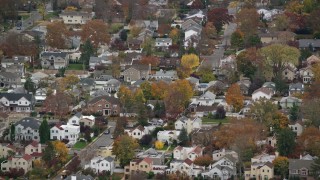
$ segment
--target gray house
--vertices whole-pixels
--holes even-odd
[[[151,71],[151,65],[135,65],[131,66],[127,66],[125,70],[123,72],[124,81],[129,82],[135,81],[143,79],[149,79],[149,78]]]
[[[1,111],[8,112],[12,112],[17,113],[21,112],[24,113],[28,113],[32,111],[34,106],[35,102],[34,96],[32,94],[16,93],[18,94],[12,93],[0,93],[0,107]]]
[[[41,122],[38,120],[34,118],[30,117],[26,117],[15,123],[15,140],[31,140],[40,141],[39,134],[39,129]]]
[[[310,173],[311,164],[315,161],[312,160],[296,159],[289,159],[289,178],[292,177],[298,177],[302,179],[306,178],[307,179],[311,176]]]
[[[7,88],[16,87],[20,85],[21,85],[21,77],[17,74],[9,72],[0,72],[0,88]]]
[[[40,55],[42,68],[55,69],[66,68],[69,64],[69,53],[65,52],[42,52]]]

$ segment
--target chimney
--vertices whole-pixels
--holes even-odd
[[[151,74],[151,64],[149,64],[149,70],[148,68],[149,74],[150,76]]]
[[[275,153],[275,154],[276,159],[279,155],[279,152],[277,150]]]

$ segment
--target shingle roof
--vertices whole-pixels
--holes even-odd
[[[263,87],[262,87],[258,89],[253,92],[253,94],[257,93],[258,92],[263,92],[263,93],[268,95],[272,95],[272,91],[270,89]]]
[[[66,58],[66,56],[70,53],[64,52],[42,52],[41,55],[41,57],[48,57],[52,56],[57,57]]]
[[[311,47],[318,48],[320,47],[320,39],[300,39],[298,40],[299,44],[299,48],[309,48],[310,44],[311,45],[313,46]]]
[[[25,128],[30,127],[32,129],[39,129],[39,127],[41,123],[40,121],[34,118],[30,117],[25,117],[27,118],[24,118],[17,122],[16,123],[15,125],[18,126],[16,125],[21,125]]]
[[[289,169],[298,169],[305,168],[310,169],[311,165],[313,162],[313,160],[309,160],[293,159],[289,159]]]
[[[17,78],[20,76],[18,74],[10,72],[0,72],[0,76],[2,76],[8,78]]]
[[[27,99],[28,101],[32,101],[32,99],[33,95],[31,94],[15,93],[0,93],[0,100],[3,96],[4,97],[10,101],[17,101],[23,97]]]
[[[89,104],[93,104],[99,101],[99,100],[104,99],[109,102],[113,104],[119,104],[119,99],[116,98],[112,96],[99,96],[97,97],[96,97],[92,99],[87,103]]]
[[[188,158],[186,159],[185,159],[184,163],[188,164],[189,166],[194,162]]]

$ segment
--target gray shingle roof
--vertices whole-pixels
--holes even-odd
[[[15,126],[16,124],[16,126],[20,124],[21,125],[25,128],[31,127],[29,128],[34,129],[39,129],[39,127],[41,123],[40,121],[34,118],[30,117],[27,117],[20,120],[21,121],[16,122]]]
[[[289,159],[289,169],[298,169],[305,168],[310,169],[311,165],[314,161],[313,160],[309,160],[293,159]]]
[[[66,52],[42,52],[41,55],[41,57],[50,57],[51,56],[56,57],[60,57],[65,59],[67,57],[68,53]]]
[[[0,76],[2,76],[8,78],[18,78],[19,77],[18,74],[9,72],[0,72]]]
[[[299,42],[299,48],[309,48],[310,44],[311,45],[313,46],[311,47],[318,48],[320,47],[320,39],[301,39],[297,42]]]
[[[32,101],[33,94],[32,96],[32,94],[16,93],[0,93],[0,100],[3,96],[4,97],[10,101],[17,101],[23,97],[27,99],[28,101]]]

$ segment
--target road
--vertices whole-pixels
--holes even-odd
[[[213,68],[218,67],[220,63],[220,60],[223,58],[226,46],[230,46],[231,34],[235,31],[237,26],[236,23],[230,23],[226,25],[222,39],[221,44],[218,49],[216,49],[212,55],[206,56],[201,56],[204,60],[201,64],[200,66],[204,67],[208,67],[209,66]],[[235,15],[236,9],[234,8],[229,8],[228,11],[230,15]]]

